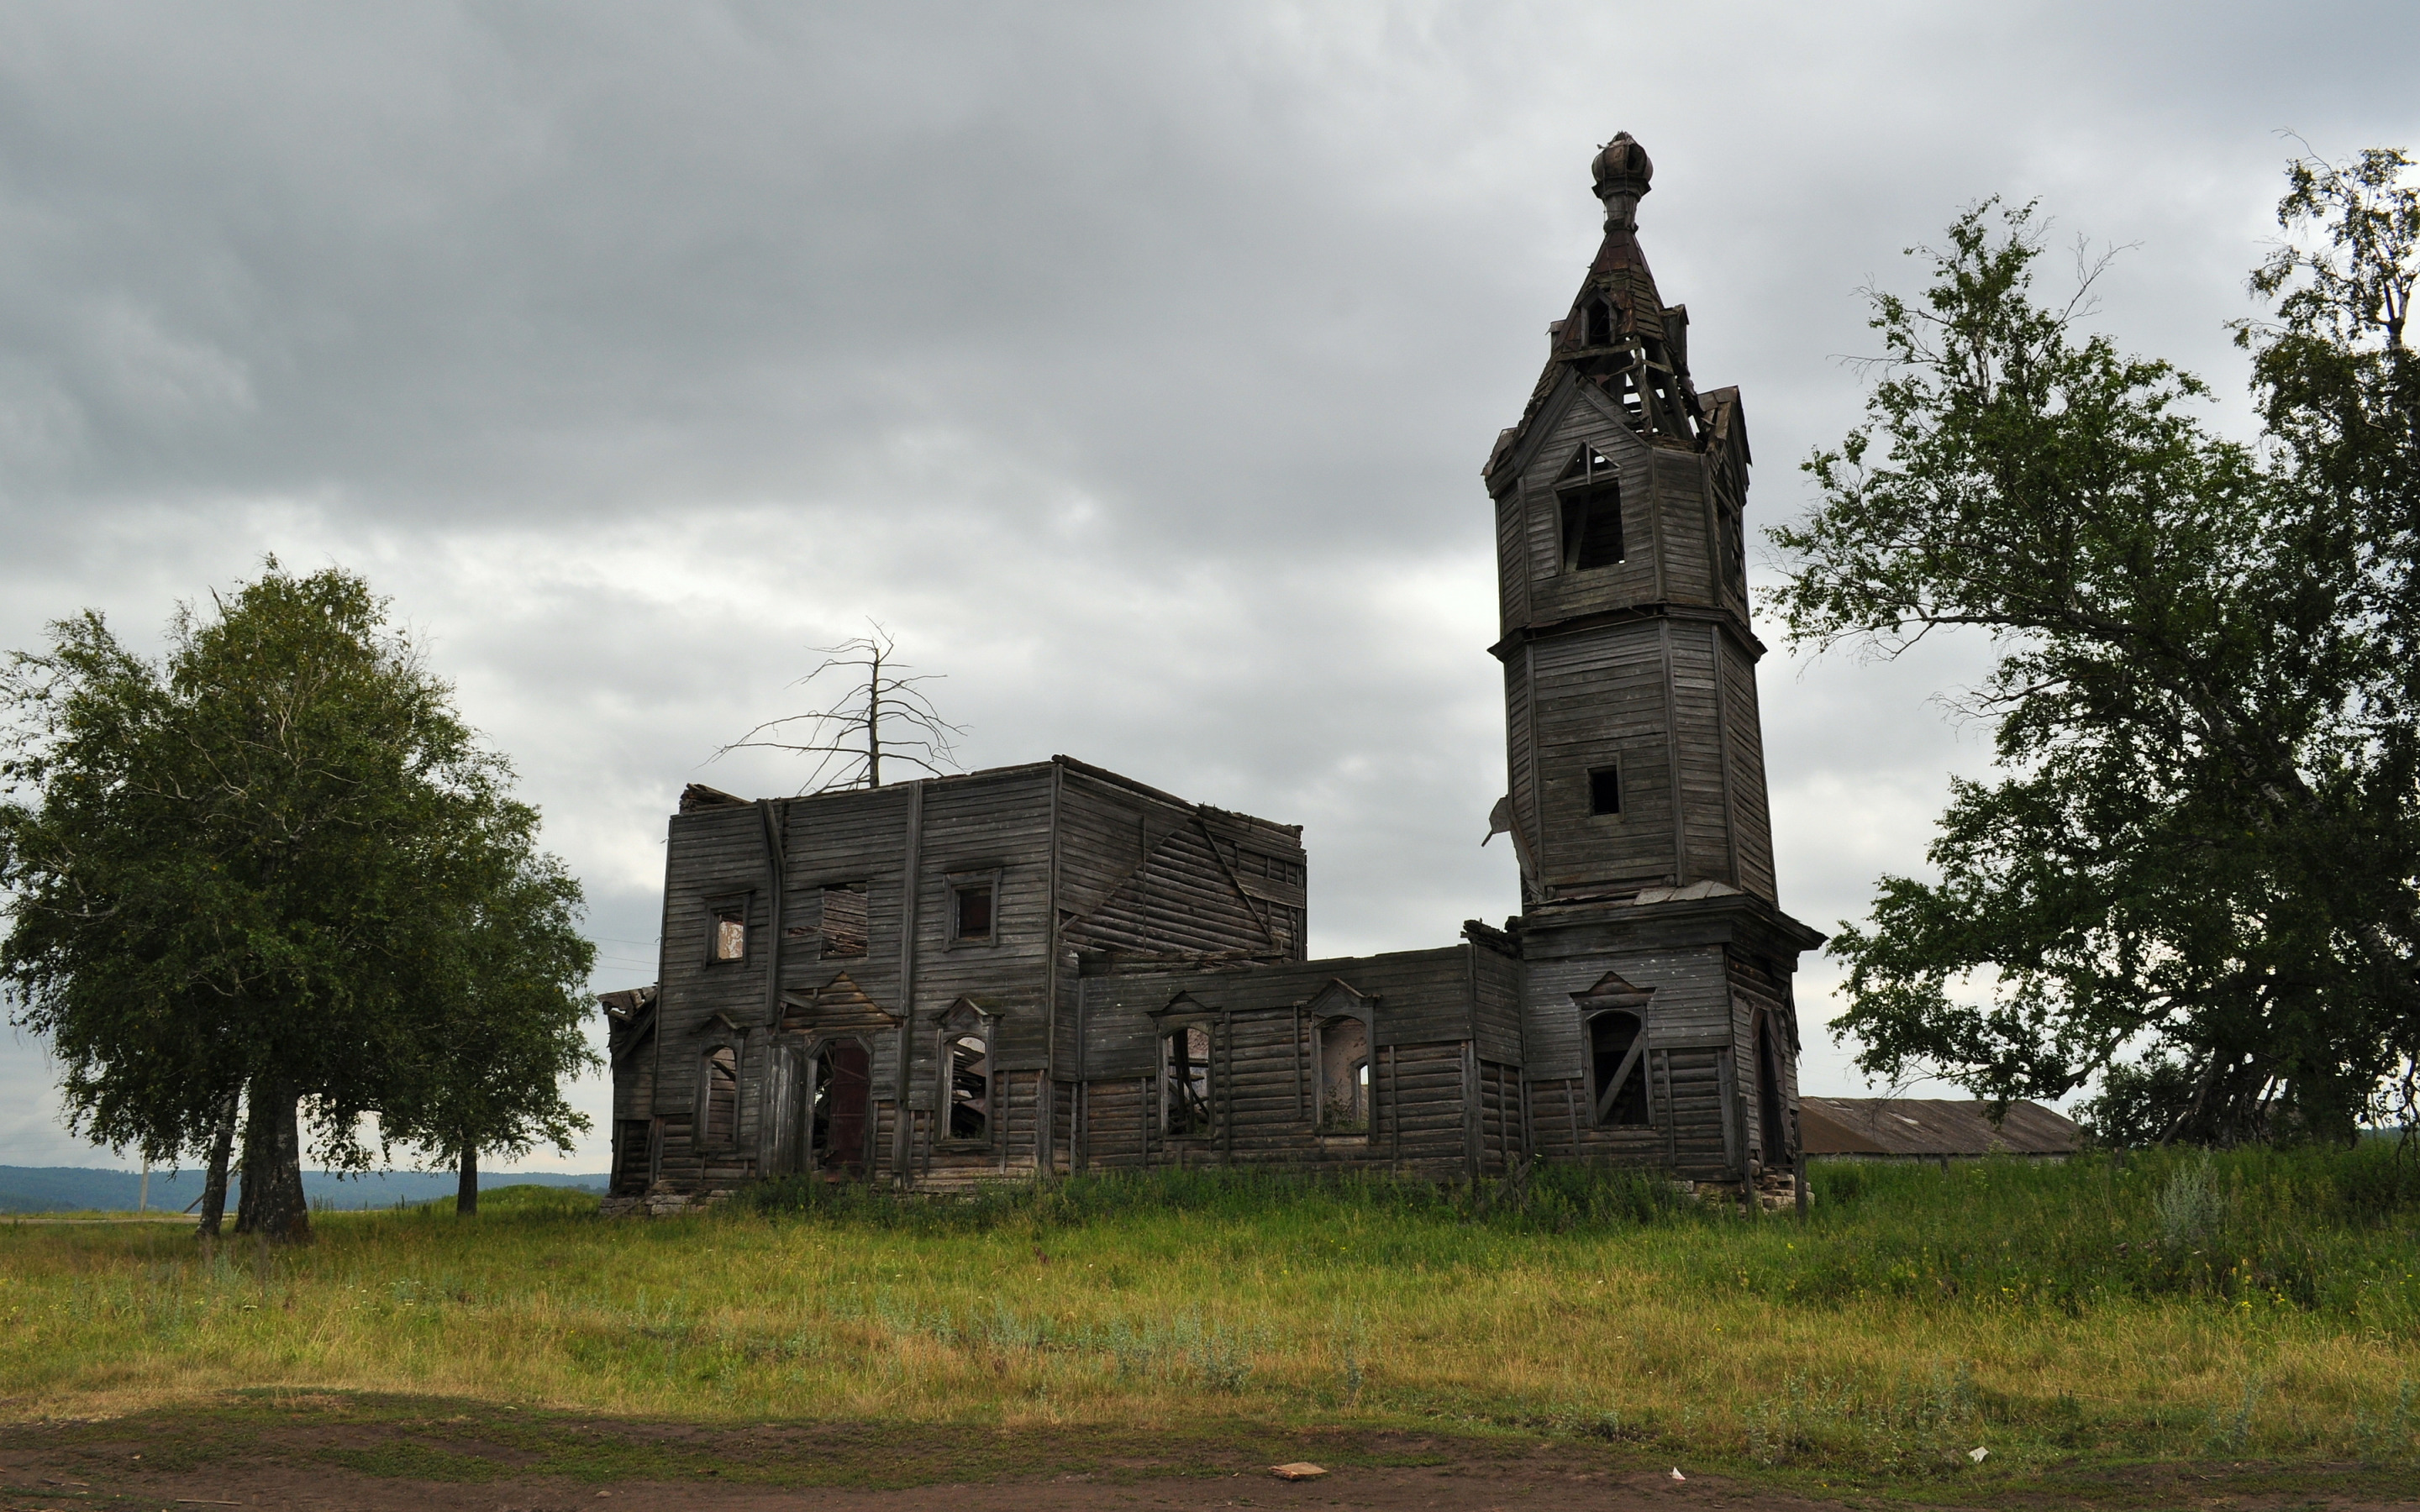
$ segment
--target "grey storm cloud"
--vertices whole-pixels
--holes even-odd
[[[2181,359],[2219,387],[2218,424],[2242,424],[2242,371],[2222,330],[2263,246],[2291,130],[2329,155],[2420,139],[2408,69],[2420,24],[2405,7],[2201,8],[1568,5],[25,6],[0,14],[0,646],[37,645],[45,622],[90,605],[146,644],[173,607],[280,558],[363,570],[419,631],[590,888],[603,987],[649,980],[664,815],[683,780],[783,793],[802,775],[772,756],[710,752],[795,702],[807,651],[880,619],[928,671],[976,765],[1069,752],[1199,798],[1309,825],[1313,949],[1333,953],[1435,943],[1515,905],[1510,856],[1475,844],[1503,778],[1488,516],[1476,468],[1518,410],[1598,235],[1586,165],[1597,144],[1627,128],[1658,162],[1641,234],[1667,298],[1688,301],[1699,383],[1741,385],[1760,464],[1750,509],[1767,523],[1807,503],[1794,463],[1856,420],[1866,285],[1908,285],[1901,253],[1983,194],[2040,199],[2064,234],[2131,245],[2102,285],[2102,320],[2125,344]],[[1858,914],[1879,871],[1916,869],[1948,772],[1980,770],[1989,744],[1928,700],[1977,673],[1983,647],[1950,644],[1890,666],[1772,655],[1761,674],[1784,905],[1820,926]],[[40,1045],[0,1035],[0,1163],[91,1159],[59,1128]],[[1816,1041],[1809,1089],[1850,1090],[1846,1053]]]

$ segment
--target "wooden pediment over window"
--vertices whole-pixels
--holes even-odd
[[[996,1008],[986,1000],[971,996],[962,996],[952,1003],[939,1019],[939,1026],[946,1032],[954,1033],[977,1031],[985,1022],[998,1016]]]
[[[1621,1008],[1634,1009],[1644,1008],[1655,989],[1638,987],[1609,971],[1589,989],[1570,995],[1583,1009]]]
[[[894,1026],[900,1022],[898,1015],[881,1008],[845,971],[822,987],[807,993],[789,992],[783,995],[784,1027],[815,1027],[819,1028]]]
[[[1328,984],[1311,999],[1307,1006],[1314,1022],[1341,1016],[1349,1016],[1370,1022],[1379,1002],[1378,996],[1364,994],[1340,979],[1331,979]]]
[[[1153,1011],[1151,1016],[1155,1018],[1219,1013],[1225,1011],[1219,1006],[1199,1000],[1188,991],[1181,991],[1162,1008]]]

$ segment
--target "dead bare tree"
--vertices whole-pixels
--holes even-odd
[[[737,748],[768,748],[814,756],[815,763],[800,794],[881,786],[885,757],[936,777],[958,768],[953,742],[967,731],[943,719],[920,687],[943,674],[900,675],[911,669],[897,660],[895,640],[883,625],[870,621],[871,633],[830,647],[809,648],[824,661],[791,686],[804,687],[836,671],[851,676],[851,687],[833,704],[765,722],[715,752],[715,760]]]

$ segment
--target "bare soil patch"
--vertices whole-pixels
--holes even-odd
[[[729,1426],[621,1420],[458,1404],[312,1394],[117,1419],[0,1425],[0,1512],[64,1512],[70,1508],[345,1508],[374,1512],[640,1512],[676,1508],[988,1512],[1032,1508],[1417,1508],[1453,1511],[1745,1508],[1789,1512],[1903,1505],[2037,1508],[2078,1506],[2359,1512],[2420,1504],[2420,1492],[2388,1473],[2344,1466],[2072,1467],[2046,1478],[1838,1486],[1810,1478],[1689,1471],[1684,1481],[1621,1446],[1533,1438],[1212,1425],[1156,1432],[777,1423]],[[1323,1478],[1287,1483],[1268,1468],[1301,1459],[1328,1467]]]

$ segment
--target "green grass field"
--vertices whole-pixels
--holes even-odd
[[[1619,1172],[1542,1171],[1525,1194],[1206,1172],[1135,1180],[1080,1180],[959,1201],[901,1199],[795,1185],[699,1218],[604,1222],[582,1196],[526,1187],[489,1194],[476,1221],[439,1209],[318,1216],[315,1243],[287,1252],[236,1241],[208,1251],[189,1233],[157,1225],[0,1225],[0,1416],[21,1421],[197,1407],[261,1387],[423,1396],[576,1412],[704,1422],[946,1423],[1124,1433],[1161,1425],[1507,1430],[1599,1440],[1740,1471],[2009,1481],[2062,1465],[2220,1461],[2415,1463],[2420,1447],[2420,1155],[2377,1141],[2359,1150],[2140,1155],[2064,1165],[1819,1168],[1812,1220],[1701,1211]]]

